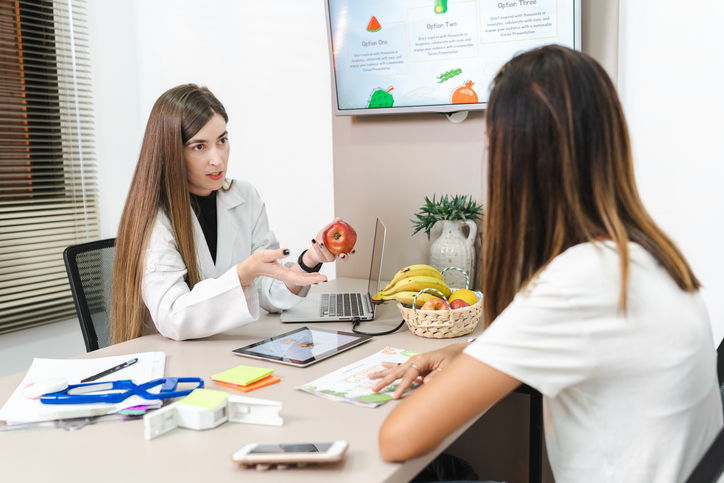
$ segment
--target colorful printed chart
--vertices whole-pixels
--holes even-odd
[[[369,379],[368,374],[384,369],[383,362],[398,363],[403,363],[418,353],[391,347],[385,347],[384,349],[357,362],[341,368],[320,378],[296,388],[328,399],[346,402],[361,406],[374,408],[392,399],[392,394],[397,386],[396,382],[388,386],[378,393],[372,392],[372,387],[376,384],[375,380]]]

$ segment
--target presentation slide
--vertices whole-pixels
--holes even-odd
[[[575,48],[575,0],[528,0],[506,1],[478,0],[364,0],[329,0],[332,43],[338,106],[339,110],[346,110],[486,103],[488,98],[491,81],[500,67],[517,53],[546,44],[559,44]]]

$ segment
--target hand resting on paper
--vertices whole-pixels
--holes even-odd
[[[441,371],[467,347],[467,343],[456,343],[434,351],[418,354],[412,357],[404,364],[383,363],[387,369],[369,374],[369,379],[380,379],[380,381],[372,387],[373,391],[378,392],[386,387],[396,380],[400,380],[399,384],[393,393],[393,399],[399,399],[404,392],[415,382],[427,383]]]

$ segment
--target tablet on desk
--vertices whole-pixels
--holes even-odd
[[[300,367],[305,367],[370,340],[370,336],[313,327],[304,327],[233,350],[235,354],[248,357],[267,360]]]

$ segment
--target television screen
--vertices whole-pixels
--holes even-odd
[[[546,44],[559,44],[580,50],[580,0],[526,0],[506,1],[484,0],[327,0],[327,16],[332,66],[335,113],[339,115],[381,114],[428,111],[445,113],[486,108],[492,78],[500,67],[517,53]]]

